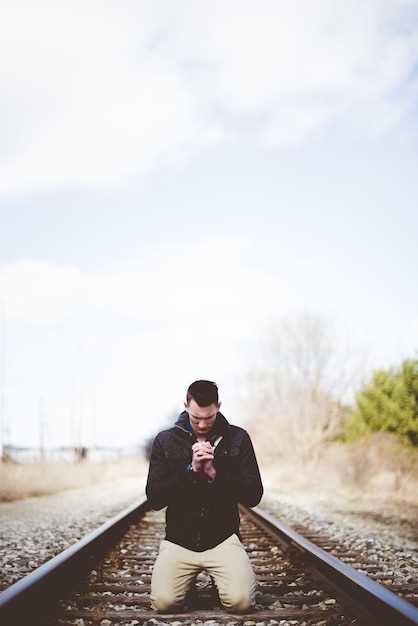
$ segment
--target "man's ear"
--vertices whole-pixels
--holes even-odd
[[[187,412],[188,410],[188,406],[187,402],[184,402],[184,406],[186,410]]]
[[[218,411],[220,409],[222,402],[219,402],[218,405]]]

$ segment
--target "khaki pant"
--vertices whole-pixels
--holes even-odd
[[[246,610],[253,604],[256,585],[255,575],[247,554],[237,535],[233,534],[217,546],[202,552],[196,552],[185,548],[166,540],[161,541],[160,550],[153,569],[151,583],[151,605],[153,609],[163,612],[177,610],[183,601],[195,575],[204,569],[214,579],[222,605],[229,611],[241,612]]]

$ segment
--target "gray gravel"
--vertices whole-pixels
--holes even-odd
[[[0,590],[5,588],[72,544],[122,510],[140,499],[144,492],[145,478],[139,477],[122,480],[109,484],[68,491],[53,495],[0,504]],[[400,508],[397,516],[395,508],[385,517],[383,510],[377,520],[367,514],[367,506],[357,507],[353,515],[353,502],[348,503],[341,499],[325,500],[310,493],[281,493],[268,488],[267,493],[263,498],[261,507],[275,513],[285,521],[300,523],[341,542],[352,550],[358,550],[367,555],[367,559],[378,564],[384,572],[391,574],[394,582],[412,582],[418,578],[418,532],[414,536],[414,519],[408,519],[406,526]]]
[[[304,492],[290,494],[271,489],[264,497],[260,506],[290,525],[300,524],[325,537],[336,541],[351,552],[356,552],[363,556],[360,562],[366,561],[378,567],[378,571],[384,575],[385,582],[404,583],[415,583],[418,578],[418,536],[417,517],[418,507],[399,503],[368,502],[362,499],[347,500],[336,496],[326,496]],[[339,557],[348,563],[355,559]]]
[[[14,502],[0,503],[0,591],[32,571],[40,565],[71,545],[140,498],[144,491],[144,478],[125,479],[98,486],[65,491],[54,495],[28,498]]]

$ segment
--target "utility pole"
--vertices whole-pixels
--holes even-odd
[[[77,416],[77,390],[76,379],[75,362],[72,363],[71,380],[70,418],[70,426],[71,446],[73,449],[75,455],[76,455],[77,443],[77,430],[76,426]]]
[[[81,348],[80,344],[76,344],[74,348],[71,375],[71,405],[70,414],[72,445],[74,453],[74,460],[76,461],[80,460],[80,456],[82,445],[82,415],[84,410],[82,392],[80,383],[81,377],[80,373],[81,353]]]
[[[94,450],[97,446],[97,397],[95,392],[93,392],[91,406],[91,446]]]
[[[39,436],[39,451],[41,460],[45,460],[45,439],[46,433],[45,410],[45,406],[44,399],[41,395],[39,398],[38,409]]]

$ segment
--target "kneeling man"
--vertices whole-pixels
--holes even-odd
[[[253,507],[259,503],[263,494],[261,478],[251,439],[245,429],[230,424],[219,411],[218,389],[215,383],[205,380],[197,380],[188,387],[185,405],[185,411],[181,413],[173,427],[159,433],[153,442],[146,491],[151,508],[158,510],[166,507],[166,534],[153,569],[151,584],[151,605],[156,611],[167,612],[179,609],[196,574],[203,569],[214,579],[223,606],[230,612],[244,612],[253,605],[256,582],[254,573],[240,536],[238,503]]]

